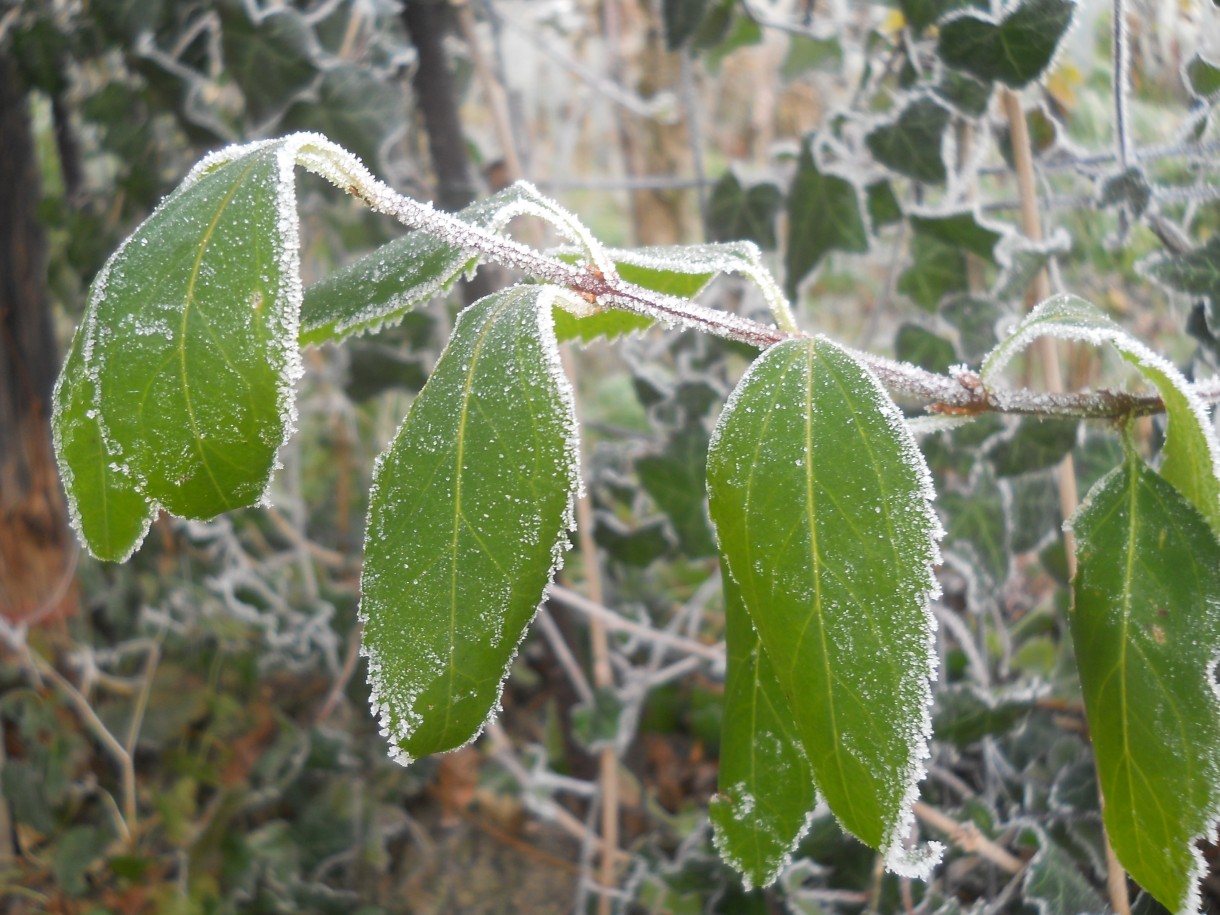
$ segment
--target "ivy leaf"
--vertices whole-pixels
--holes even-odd
[[[971,210],[946,214],[930,215],[911,214],[910,221],[913,231],[917,234],[936,239],[944,244],[969,252],[993,265],[996,264],[996,246],[1002,237],[1002,233],[981,223],[976,213]]]
[[[946,562],[961,572],[967,580],[969,603],[974,609],[982,606],[992,596],[998,594],[1009,577],[1012,553],[1003,495],[988,465],[980,462],[970,477],[968,490],[964,492],[951,490],[941,492],[937,504],[944,517],[947,534],[944,546]]]
[[[917,32],[921,31],[934,24],[950,12],[967,5],[978,7],[985,5],[979,0],[899,0],[899,5],[908,24]]]
[[[1220,632],[1220,545],[1205,521],[1175,488],[1132,456],[1095,486],[1071,523],[1079,541],[1071,629],[1103,797],[1105,829],[1122,865],[1135,880],[1172,911],[1196,911],[1205,863],[1193,843],[1212,834],[1220,804],[1220,706],[1211,674]]]
[[[993,88],[992,84],[979,81],[959,71],[947,69],[943,72],[939,83],[934,90],[937,96],[947,102],[964,115],[970,118],[980,118],[985,115],[990,103]]]
[[[789,81],[811,70],[835,72],[841,72],[843,57],[842,45],[837,37],[820,38],[809,35],[795,33],[790,36],[789,50],[781,67],[781,76],[785,81]]]
[[[696,423],[678,430],[671,435],[663,452],[638,458],[635,465],[641,484],[669,519],[683,551],[691,559],[715,554],[715,544],[707,517],[705,475],[708,438],[703,425]]]
[[[1200,53],[1196,53],[1192,59],[1183,66],[1183,73],[1184,81],[1192,95],[1201,99],[1207,99],[1220,93],[1220,67],[1209,61]]]
[[[1204,405],[1193,387],[1174,366],[1142,344],[1085,300],[1069,295],[1060,295],[1047,300],[1032,311],[984,361],[981,374],[984,383],[990,383],[1013,356],[1043,334],[1100,345],[1109,342],[1159,390],[1169,419],[1161,474],[1181,492],[1206,518],[1220,537],[1220,446]]]
[[[994,300],[980,297],[964,295],[951,298],[940,307],[940,315],[957,329],[960,349],[966,362],[975,363],[994,347],[997,342],[995,328],[1003,313]]]
[[[988,452],[988,456],[999,476],[1011,476],[1032,472],[1058,464],[1077,443],[1079,424],[1077,420],[1049,419],[1026,419],[1021,421],[1011,436],[998,439]]]
[[[366,163],[378,163],[380,149],[391,128],[401,121],[402,96],[398,86],[377,79],[367,68],[343,64],[325,70],[318,84],[316,99],[295,101],[284,113],[281,124],[285,129],[312,131],[331,137],[342,137],[346,146]]]
[[[96,558],[118,562],[126,561],[142,542],[157,512],[157,506],[141,495],[105,443],[95,407],[96,386],[85,370],[81,348],[84,333],[81,327],[75,334],[64,366],[54,390],[52,424],[56,455],[67,497],[71,522],[81,541]]]
[[[449,345],[374,473],[362,583],[363,650],[368,658],[372,702],[394,757],[405,764],[420,756],[459,747],[476,737],[495,708],[511,661],[539,604],[565,544],[578,477],[574,411],[570,387],[560,368],[550,319],[554,290],[544,286],[514,287],[473,304],[459,318]]]
[[[288,8],[270,10],[253,22],[241,4],[218,4],[222,25],[222,45],[226,71],[241,90],[250,116],[256,121],[261,121],[283,109],[286,102],[315,75],[316,69],[312,61],[313,34],[301,13]]]
[[[1153,256],[1141,264],[1142,269],[1153,278],[1173,290],[1200,297],[1208,302],[1213,309],[1220,308],[1220,234],[1212,236],[1204,245],[1182,255]]]
[[[959,361],[952,342],[916,324],[905,323],[899,327],[895,339],[895,354],[898,359],[938,373],[947,373],[950,367]]]
[[[894,122],[880,126],[866,136],[866,144],[878,162],[895,172],[927,184],[943,184],[947,178],[942,149],[944,133],[951,117],[948,109],[925,95],[905,107]]]
[[[832,249],[860,253],[868,251],[868,233],[861,210],[860,194],[852,182],[820,170],[814,158],[811,141],[807,139],[802,147],[797,172],[789,192],[788,207],[789,234],[786,261],[786,292],[790,298],[795,298],[798,285]]]
[[[301,367],[296,342],[300,296],[293,166],[295,147],[286,140],[236,147],[204,160],[111,257],[93,286],[80,348],[88,381],[95,385],[93,411],[113,465],[149,503],[157,503],[183,517],[204,519],[263,499],[279,448],[294,424],[293,388]],[[72,450],[61,455],[69,476],[76,472]],[[63,393],[68,401],[74,392],[70,383]]]
[[[1036,845],[1037,851],[1028,863],[1023,880],[1025,897],[1043,915],[1055,915],[1068,912],[1089,913],[1107,911],[1106,905],[1064,847],[1048,836],[1040,826],[1030,824],[1018,841]]]
[[[998,22],[977,13],[962,15],[941,24],[937,53],[947,65],[969,73],[983,82],[999,81],[1014,89],[1023,87],[1039,77],[1049,65],[1061,39],[1070,25],[1076,5],[1074,0],[1023,0]]]
[[[968,683],[940,689],[935,696],[934,732],[939,740],[948,741],[959,747],[965,747],[987,736],[1006,733],[1026,718],[1034,706],[1033,696],[1014,694],[995,698],[989,692]]]
[[[662,15],[667,48],[671,51],[681,48],[698,30],[704,18],[708,0],[662,0]]]
[[[821,338],[783,341],[756,359],[723,410],[709,449],[708,478],[711,511],[728,575],[733,577],[790,706],[797,731],[823,796],[844,828],[887,855],[890,868],[900,873],[925,874],[936,854],[902,849],[929,735],[932,620],[926,602],[937,586],[931,572],[940,528],[930,508],[930,475],[901,415],[873,376],[837,345]]]
[[[726,671],[718,789],[709,806],[714,842],[722,857],[741,873],[746,890],[773,883],[808,829],[817,800],[812,771],[793,727],[793,715],[773,668],[752,625],[737,586],[730,575],[723,576],[726,620]]]
[[[715,184],[708,202],[708,233],[716,241],[731,241],[741,239],[752,241],[765,251],[776,248],[775,219],[782,201],[782,194],[777,185],[766,181],[746,189],[730,170]]]
[[[894,192],[889,180],[880,180],[869,185],[866,189],[867,207],[869,218],[875,231],[885,226],[901,222],[903,214],[901,206]]]
[[[908,296],[927,311],[934,312],[943,299],[951,294],[965,291],[968,287],[967,264],[962,251],[954,245],[945,243],[930,235],[914,233],[911,243],[912,264],[900,275],[896,289]]]

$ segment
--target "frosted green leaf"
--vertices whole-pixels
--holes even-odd
[[[793,727],[792,712],[751,622],[734,581],[727,574],[723,580],[726,610],[726,648],[727,658],[718,793],[709,803],[714,841],[723,858],[741,873],[746,888],[769,886],[778,876],[808,828],[816,802],[813,774]]]
[[[577,481],[575,419],[570,388],[561,370],[550,317],[555,291],[545,286],[521,286],[482,299],[461,313],[449,344],[387,451],[377,461],[371,493],[362,584],[363,651],[368,658],[373,707],[395,758],[404,763],[421,756],[458,747],[475,738],[497,706],[505,676],[565,546]]]
[[[209,518],[229,509],[252,504],[264,497],[278,449],[293,427],[293,387],[301,368],[296,343],[300,299],[297,227],[293,173],[295,146],[286,140],[232,148],[204,160],[109,259],[91,290],[81,346],[85,373],[95,388],[93,405],[106,449],[144,499],[188,518]]]
[[[1071,522],[1078,541],[1071,629],[1104,803],[1103,814],[1109,839],[1126,871],[1171,911],[1196,912],[1205,864],[1194,843],[1213,834],[1220,807],[1220,705],[1212,675],[1220,636],[1220,546],[1202,516],[1172,486],[1132,456],[1097,484]]]
[[[975,14],[960,15],[941,24],[937,50],[939,58],[950,66],[964,71],[985,82],[997,80],[1012,88],[1021,88],[1039,77],[1049,66],[1061,39],[1070,25],[1076,5],[1074,0],[1022,0],[1009,6],[1003,18],[998,21]]]
[[[56,453],[67,497],[72,524],[81,541],[95,557],[111,561],[125,561],[143,541],[158,507],[141,496],[105,444],[94,405],[95,389],[93,382],[85,372],[81,352],[82,333],[79,329],[73,338],[67,359],[54,392],[52,424]]]
[[[795,298],[799,284],[820,262],[826,254],[833,250],[861,253],[868,251],[869,237],[862,209],[860,190],[851,181],[820,169],[815,157],[812,140],[805,140],[787,201],[788,229],[785,290],[790,298]]]
[[[1220,536],[1220,446],[1204,405],[1194,388],[1173,365],[1140,342],[1085,300],[1069,295],[1058,295],[1039,305],[984,360],[981,377],[989,385],[1009,361],[1039,336],[1050,335],[1063,339],[1078,340],[1094,345],[1111,344],[1156,387],[1164,403],[1169,418],[1161,474],[1182,492],[1207,519],[1213,530]]]
[[[948,179],[942,149],[943,137],[951,117],[949,110],[928,97],[920,97],[904,108],[895,121],[879,126],[865,137],[867,146],[877,161],[894,171],[918,181],[930,184],[942,184]]]
[[[795,726],[822,794],[844,828],[887,855],[889,867],[899,873],[927,874],[936,850],[908,851],[903,848],[930,735],[929,715],[933,620],[926,603],[937,587],[932,572],[940,529],[929,503],[932,493],[929,473],[900,413],[872,375],[837,345],[823,338],[782,341],[755,361],[724,409],[708,453],[710,506],[727,572],[733,578],[793,714]]]

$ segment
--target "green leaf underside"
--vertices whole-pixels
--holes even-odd
[[[913,102],[904,109],[895,122],[878,127],[866,137],[866,144],[878,162],[899,173],[918,181],[930,184],[943,184],[947,177],[942,152],[942,139],[951,116],[949,110],[925,96]]]
[[[1060,40],[1067,31],[1075,8],[1075,0],[1024,0],[998,23],[977,15],[963,15],[944,22],[940,28],[938,55],[948,65],[966,72],[983,81],[999,81],[1013,88],[1021,88],[1040,76],[1050,64]]]
[[[561,342],[573,341],[586,344],[600,340],[612,341],[647,329],[655,323],[651,318],[617,309],[606,308],[591,314],[578,316],[559,306],[554,309],[554,326],[557,339]]]
[[[1071,628],[1103,797],[1106,830],[1124,868],[1165,906],[1175,911],[1194,911],[1198,901],[1197,882],[1204,864],[1192,843],[1211,832],[1220,803],[1220,707],[1210,670],[1220,635],[1220,547],[1204,520],[1174,488],[1133,457],[1097,484],[1072,522],[1079,542]]]
[[[821,338],[780,342],[755,361],[724,410],[709,451],[708,472],[711,511],[728,574],[733,577],[793,713],[795,725],[824,797],[843,826],[868,844],[891,853],[890,866],[918,872],[922,865],[895,859],[927,745],[932,622],[925,602],[936,586],[929,570],[937,558],[938,526],[928,504],[930,490],[923,461],[891,400],[861,366],[834,344]]]
[[[279,448],[292,422],[292,386],[300,369],[295,339],[299,301],[295,204],[291,167],[283,141],[244,148],[227,161],[220,159],[200,168],[149,217],[107,263],[91,295],[82,350],[87,373],[96,381],[96,410],[109,449],[141,495],[180,516],[205,519],[262,498]]]
[[[54,394],[53,428],[57,457],[69,503],[73,526],[92,554],[101,559],[118,562],[127,559],[144,538],[158,508],[137,492],[130,480],[120,472],[114,458],[106,448],[94,408],[95,386],[86,373],[81,351],[83,330],[77,329]]]
[[[1163,451],[1164,457],[1161,472],[1205,517],[1216,534],[1220,537],[1220,447],[1204,406],[1192,387],[1174,366],[1150,350],[1085,300],[1069,295],[1059,295],[1036,307],[984,360],[981,375],[985,383],[990,383],[1010,360],[1039,336],[1046,334],[1066,339],[1082,340],[1097,345],[1108,342],[1150,382],[1156,387],[1164,402],[1169,420]]]
[[[487,297],[462,313],[448,346],[391,445],[378,462],[371,494],[362,585],[363,652],[368,656],[373,705],[396,758],[402,762],[464,745],[477,735],[496,706],[507,670],[556,566],[570,521],[576,478],[575,421],[570,390],[560,369],[550,319],[554,291],[542,286],[521,286]]]
[[[807,141],[802,148],[797,171],[790,190],[787,206],[789,225],[788,249],[786,256],[786,292],[790,298],[795,298],[798,285],[820,262],[825,255],[833,250],[861,253],[868,251],[868,232],[861,210],[860,195],[855,185],[846,179],[820,171]]]
[[[807,829],[817,800],[812,771],[792,725],[792,713],[770,662],[751,623],[737,587],[730,575],[723,578],[726,613],[726,646],[727,658],[718,793],[709,803],[715,843],[723,858],[741,872],[746,888],[767,886],[774,882]]]

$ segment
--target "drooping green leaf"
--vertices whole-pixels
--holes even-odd
[[[560,306],[554,309],[554,323],[557,339],[561,342],[575,342],[586,344],[600,340],[613,341],[647,329],[653,325],[653,319],[619,309],[605,308],[587,315],[576,315]]]
[[[979,14],[967,14],[952,19],[941,26],[938,44],[938,55],[948,65],[964,71],[985,82],[998,81],[1012,88],[1021,88],[1039,77],[1049,65],[1061,39],[1070,25],[1075,8],[1075,0],[1022,0],[998,22]]]
[[[1013,356],[1043,334],[1100,345],[1109,342],[1156,387],[1164,403],[1169,420],[1161,472],[1203,515],[1220,537],[1220,445],[1203,403],[1192,386],[1172,364],[1153,352],[1086,301],[1072,295],[1060,295],[1047,300],[1032,311],[984,361],[981,376],[986,384],[993,380]]]
[[[921,31],[934,24],[949,13],[964,6],[968,5],[979,7],[985,5],[979,0],[899,0],[899,5],[908,24],[916,31]]]
[[[158,508],[137,492],[132,481],[106,446],[97,417],[95,385],[85,370],[81,347],[84,334],[82,328],[76,332],[54,392],[52,423],[56,453],[73,526],[84,545],[99,559],[120,562],[126,560],[142,542]]]
[[[1220,67],[1209,61],[1200,53],[1196,53],[1192,59],[1186,63],[1183,69],[1184,80],[1191,93],[1199,98],[1209,98],[1220,92]]]
[[[918,325],[911,323],[905,323],[899,327],[895,339],[895,354],[898,359],[938,373],[946,373],[951,366],[959,362],[952,342]]]
[[[784,341],[768,350],[753,364],[722,413],[709,450],[708,475],[711,510],[727,572],[734,580],[790,705],[798,733],[824,798],[845,828],[888,856],[892,870],[922,874],[930,864],[927,855],[901,850],[928,737],[929,678],[934,668],[927,597],[936,589],[930,568],[937,559],[938,524],[929,507],[930,483],[926,467],[899,412],[874,378],[839,346],[821,338]]]
[[[221,17],[222,46],[226,72],[241,90],[250,116],[256,121],[261,121],[281,110],[317,71],[312,59],[312,33],[302,14],[290,8],[271,9],[252,21],[241,3],[220,3],[218,7]]]
[[[402,761],[461,746],[476,736],[495,707],[511,660],[540,602],[566,539],[576,481],[575,421],[570,390],[560,368],[551,323],[553,289],[519,286],[483,299],[461,314],[451,341],[388,450],[378,462],[371,494],[360,607],[374,706],[395,757]]]
[[[708,234],[716,241],[750,240],[766,251],[776,248],[775,219],[782,201],[782,193],[776,184],[765,182],[745,188],[731,170],[712,189],[708,204]]]
[[[1120,861],[1133,878],[1172,911],[1196,911],[1198,904],[1198,882],[1206,867],[1194,841],[1212,834],[1220,804],[1220,705],[1213,682],[1214,649],[1220,638],[1220,545],[1205,521],[1175,489],[1135,457],[1131,457],[1094,487],[1072,523],[1078,542],[1071,629],[1103,797],[1105,828]]]
[[[1220,234],[1215,234],[1203,245],[1185,254],[1155,256],[1142,263],[1143,270],[1154,279],[1174,290],[1203,298],[1209,302],[1213,308],[1220,308]]]
[[[845,179],[821,171],[814,159],[811,140],[803,144],[796,174],[789,193],[788,206],[789,233],[786,260],[786,292],[790,298],[795,298],[798,285],[832,249],[860,253],[868,251],[868,234],[861,210],[860,195],[855,185]]]
[[[301,368],[296,340],[300,301],[292,143],[277,141],[233,148],[203,161],[109,260],[93,286],[81,346],[86,373],[96,388],[93,408],[108,450],[131,486],[149,501],[187,518],[209,518],[232,508],[253,504],[264,496],[279,446],[292,429],[293,386]]]
[[[937,215],[911,214],[910,221],[912,229],[916,234],[933,238],[945,244],[971,253],[992,264],[996,263],[996,246],[1002,237],[1002,233],[980,222],[977,212],[968,211]]]
[[[726,622],[726,672],[718,792],[708,805],[715,843],[723,858],[741,873],[746,888],[769,886],[776,879],[809,826],[816,801],[813,773],[794,730],[791,709],[731,576],[723,576]]]
[[[927,184],[943,184],[947,177],[942,146],[944,134],[951,116],[949,110],[925,95],[906,106],[894,122],[880,126],[867,135],[866,144],[878,162],[898,173]]]

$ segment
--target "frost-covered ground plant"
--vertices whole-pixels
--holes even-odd
[[[195,520],[265,501],[279,448],[292,432],[300,346],[338,341],[394,323],[484,260],[511,267],[527,278],[470,306],[375,471],[365,546],[361,611],[374,708],[395,758],[403,762],[468,744],[493,716],[514,655],[563,557],[581,484],[573,392],[560,364],[559,343],[617,337],[658,323],[742,343],[758,353],[724,405],[706,453],[707,488],[723,576],[727,663],[719,793],[710,806],[717,848],[751,886],[775,881],[824,802],[840,823],[902,875],[928,877],[941,851],[936,843],[910,840],[930,744],[940,522],[932,510],[934,464],[947,461],[938,437],[966,433],[1002,413],[1068,421],[1102,419],[1120,428],[1122,443],[1071,520],[1074,606],[1068,616],[1111,845],[1126,871],[1170,909],[1195,909],[1202,863],[1193,842],[1211,833],[1220,803],[1220,710],[1211,673],[1220,634],[1220,450],[1207,409],[1218,388],[1194,382],[1080,297],[1048,295],[1001,340],[987,339],[989,298],[953,299],[968,256],[996,270],[993,300],[1017,298],[1061,246],[999,232],[972,207],[902,208],[891,184],[954,185],[962,179],[947,163],[952,119],[1037,78],[1046,68],[1074,13],[1066,0],[1027,0],[995,18],[968,12],[941,23],[935,67],[918,69],[928,27],[957,4],[907,3],[910,94],[897,113],[806,140],[788,196],[787,295],[832,251],[862,250],[876,226],[901,219],[911,228],[913,261],[897,288],[929,310],[945,305],[976,368],[952,364],[937,371],[853,350],[801,328],[753,244],[739,242],[637,251],[607,249],[571,214],[523,183],[452,216],[396,194],[335,143],[312,133],[230,148],[204,159],[98,274],[56,393],[55,438],[75,526],[95,556],[123,561],[138,547],[159,509]],[[304,290],[299,275],[294,170],[300,165],[416,231]],[[1041,338],[1076,340],[1129,361],[1154,392],[1039,393],[1005,386],[1004,367]],[[713,276],[740,273],[756,286],[772,317],[766,324],[692,302]],[[1207,297],[1214,293],[1215,244],[1149,262],[1148,271],[1170,284]],[[988,440],[989,458],[1031,469],[1056,462],[1075,443],[1033,434]],[[949,511],[949,560],[974,577],[989,533],[979,519]],[[1141,216],[1149,205],[1142,174],[1127,168],[1103,181],[1107,204]],[[714,213],[740,216],[777,195],[748,193],[731,174],[713,192]],[[538,251],[504,234],[516,216],[542,218],[568,246]],[[1133,420],[1157,412],[1169,418],[1155,467],[1146,460]],[[1094,890],[1078,877],[1057,882],[1066,909],[1088,907]],[[838,172],[866,149],[878,169],[867,186]],[[983,702],[973,734],[1002,732],[1004,711]],[[893,399],[930,408],[938,420],[908,420]],[[940,738],[954,742],[970,727],[958,717]],[[1032,823],[1040,855],[1057,840]],[[1013,158],[1029,151],[1013,123]]]

